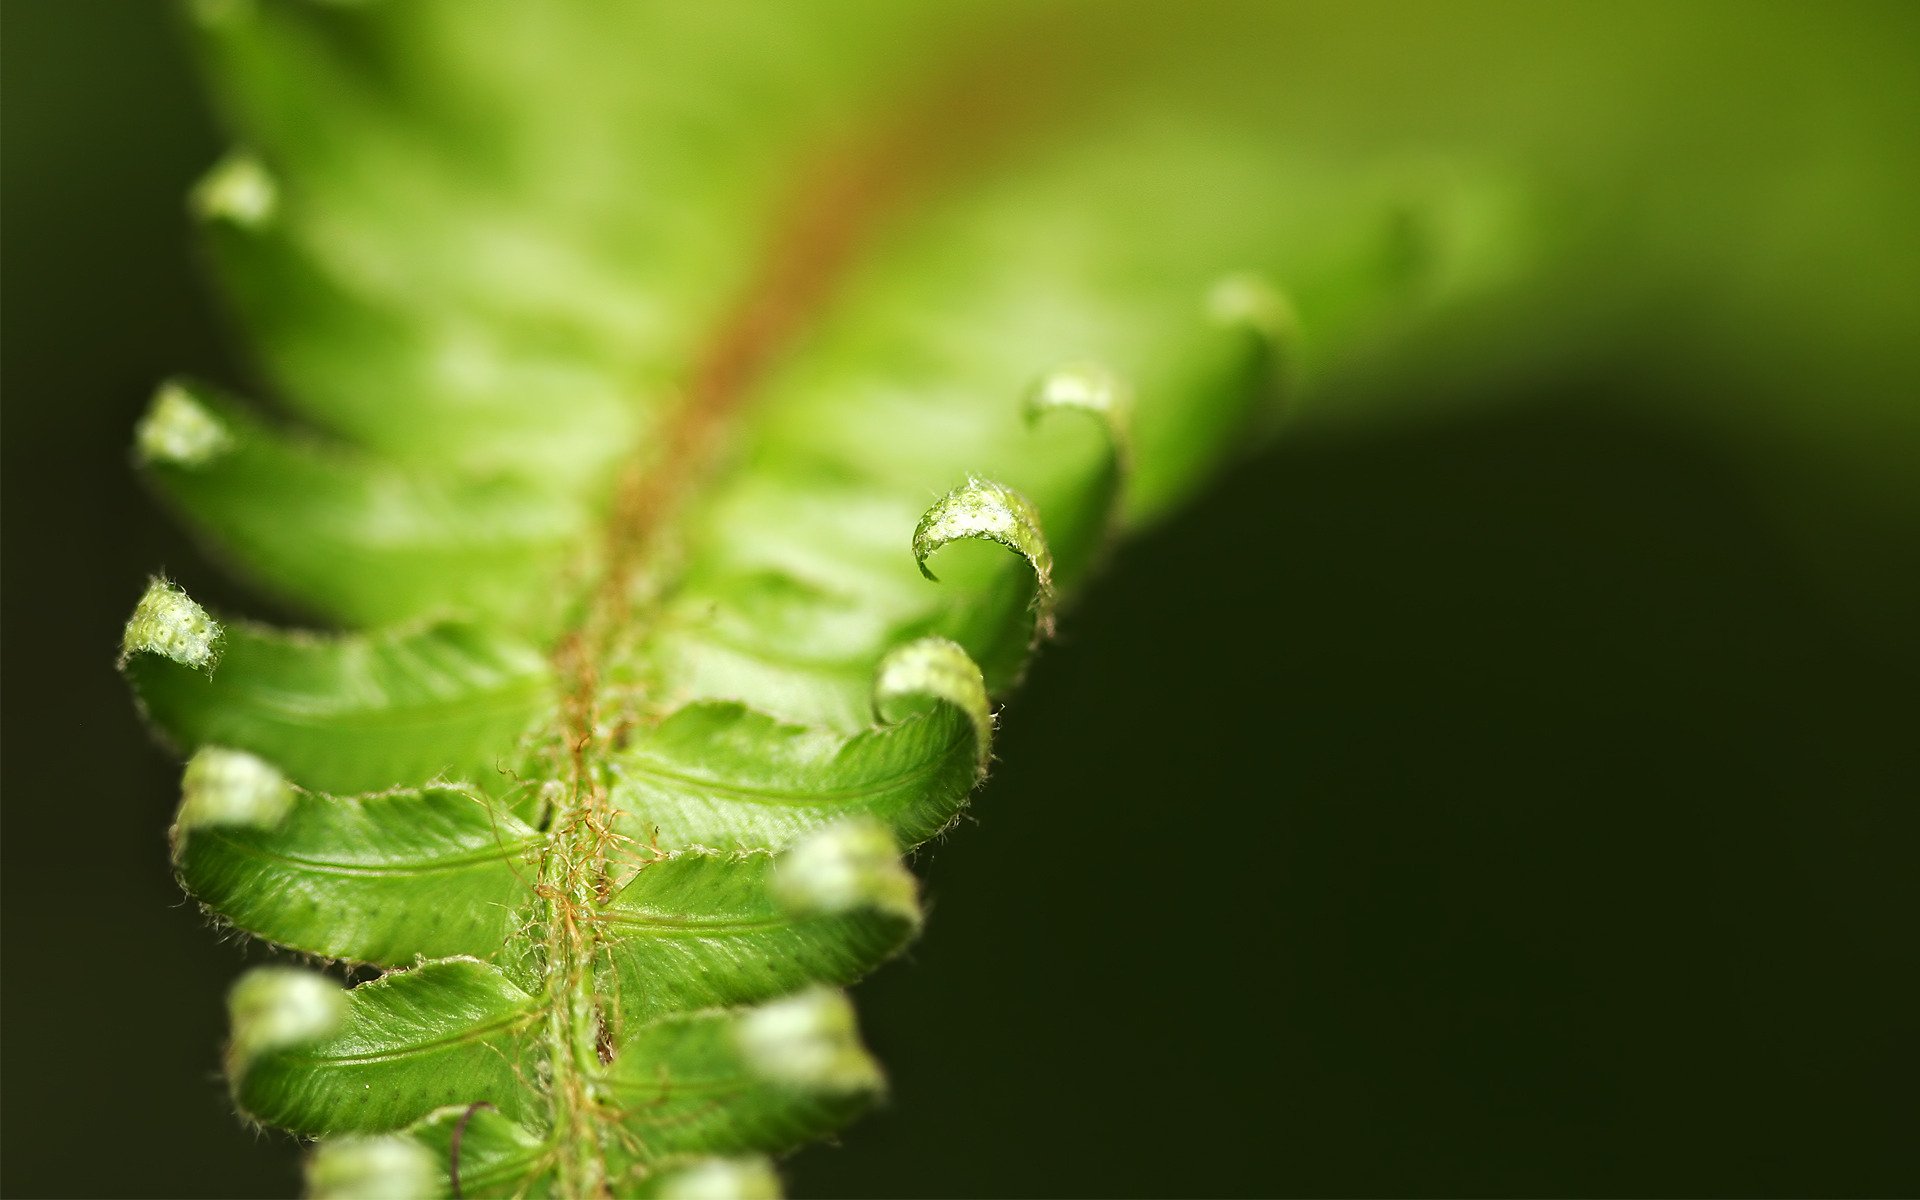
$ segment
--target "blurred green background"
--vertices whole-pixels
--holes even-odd
[[[1483,70],[1400,28],[1374,60],[1367,41],[1410,11],[1514,69],[1427,119],[1503,126],[1586,184],[1639,257],[1595,258],[1548,282],[1606,295],[1606,338],[1580,353],[1435,374],[1422,420],[1303,427],[1228,476],[1203,504],[1129,548],[1067,623],[1007,715],[998,771],[969,824],[923,859],[933,910],[926,939],[860,990],[866,1031],[893,1077],[895,1104],[792,1166],[797,1195],[1913,1194],[1916,1171],[1914,805],[1920,801],[1920,305],[1919,28],[1913,5],[1584,7],[1619,37],[1571,84],[1553,64],[1584,63],[1572,6],[1301,10],[1300,71],[1245,76],[1346,138],[1378,134],[1339,102],[1389,76],[1421,105]],[[121,624],[150,570],[163,566],[213,605],[272,611],[221,578],[141,494],[126,461],[130,428],[157,379],[181,371],[236,377],[185,229],[184,189],[221,151],[165,6],[100,0],[5,0],[4,29],[4,1078],[0,1191],[17,1196],[278,1195],[298,1187],[290,1143],[239,1127],[217,1077],[224,988],[253,950],[217,939],[169,880],[164,840],[178,767],[148,742],[111,664]],[[1540,112],[1528,78],[1591,102]]]

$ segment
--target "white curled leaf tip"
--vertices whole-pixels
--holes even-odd
[[[234,436],[222,421],[181,384],[169,383],[160,388],[135,430],[136,451],[143,462],[190,467],[202,466],[218,458],[235,445]]]
[[[1085,362],[1063,365],[1043,375],[1026,394],[1023,412],[1029,426],[1035,426],[1051,412],[1076,412],[1088,415],[1099,421],[1107,433],[1118,458],[1125,460],[1130,450],[1132,391],[1126,380],[1117,373],[1098,363]]]
[[[1263,276],[1252,272],[1234,272],[1216,281],[1209,290],[1206,305],[1209,317],[1224,326],[1244,328],[1276,344],[1292,340],[1298,329],[1297,311],[1288,296]]]
[[[345,1017],[348,1003],[346,992],[339,984],[315,972],[289,967],[259,967],[239,979],[228,994],[232,1054],[241,1064],[267,1050],[319,1041],[337,1031]]]
[[[923,637],[896,647],[883,658],[876,671],[872,698],[875,715],[883,722],[895,722],[912,703],[930,700],[951,705],[967,716],[975,732],[977,765],[983,773],[991,756],[993,728],[992,709],[982,671],[963,647],[944,637]]]
[[[210,745],[199,750],[189,762],[182,778],[182,797],[175,828],[182,835],[191,829],[215,826],[243,826],[271,828],[283,821],[293,806],[294,790],[284,775],[273,765],[250,753]]]
[[[885,1081],[878,1065],[859,1040],[853,1008],[846,996],[833,988],[815,987],[744,1012],[735,1028],[736,1042],[749,1068],[767,1081],[808,1091],[838,1094],[878,1091]]]
[[[399,1135],[331,1138],[318,1144],[307,1161],[305,1172],[306,1189],[309,1200],[423,1200],[441,1195],[441,1170],[430,1151],[416,1141]]]
[[[1052,598],[1053,556],[1043,533],[1037,508],[1023,494],[995,481],[973,478],[948,492],[927,510],[914,531],[912,546],[920,571],[928,579],[938,581],[926,562],[936,550],[954,541],[970,538],[995,542],[1025,557],[1036,578],[1036,607],[1044,614],[1049,610]]]
[[[212,672],[217,665],[224,645],[224,629],[181,589],[162,578],[154,578],[125,627],[119,663],[123,666],[137,653],[152,653],[197,670]]]
[[[243,229],[259,229],[273,218],[279,203],[279,188],[273,176],[257,158],[245,151],[235,151],[215,165],[192,189],[189,199],[190,210],[204,220],[229,223]]]
[[[774,899],[786,909],[803,914],[841,914],[870,908],[897,915],[917,925],[921,917],[917,881],[901,860],[897,844],[888,828],[873,820],[857,819],[834,823],[807,835],[783,854],[776,864],[773,880]]]
[[[655,1193],[661,1200],[780,1200],[782,1192],[778,1175],[767,1160],[758,1158],[740,1159],[707,1159],[682,1166],[663,1176]]]

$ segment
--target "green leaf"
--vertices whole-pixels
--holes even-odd
[[[772,999],[817,981],[850,984],[899,949],[920,927],[916,882],[899,858],[891,834],[872,821],[856,819],[827,826],[805,838],[779,860],[765,853],[726,854],[694,850],[642,864],[597,916],[606,928],[603,990],[620,998],[620,1010],[628,1020],[645,1020],[664,1013]]]
[[[536,651],[508,636],[470,626],[445,624],[366,635],[329,636],[282,633],[247,624],[220,625],[175,586],[155,580],[127,629],[122,664],[148,716],[170,740],[187,748],[218,745],[249,751],[276,765],[299,785],[332,792],[369,791],[446,779],[486,779],[496,775],[504,754],[549,705],[549,665]]]
[[[268,416],[204,384],[166,384],[134,434],[138,460],[158,490],[248,581],[339,628],[304,634],[216,620],[171,584],[155,580],[127,626],[121,665],[158,730],[191,755],[173,846],[182,883],[220,919],[290,949],[394,970],[352,988],[274,967],[236,986],[229,1076],[244,1113],[323,1141],[307,1172],[315,1195],[762,1195],[777,1186],[764,1159],[837,1129],[879,1097],[883,1083],[840,993],[918,933],[918,888],[899,855],[951,827],[991,762],[995,709],[1115,539],[1176,505],[1348,353],[1479,287],[1474,245],[1437,235],[1405,251],[1423,201],[1391,177],[1282,153],[1214,112],[1181,110],[1167,78],[1112,67],[1157,26],[1067,12],[1068,36],[1011,3],[727,7],[425,0],[339,5],[203,0],[192,8],[211,81],[239,143],[191,196],[202,235],[283,416]]]
[[[384,461],[374,455],[271,429],[235,403],[200,384],[170,383],[162,388],[135,435],[142,462],[152,480],[219,552],[275,593],[351,624],[376,624],[454,612],[509,618],[541,618],[554,597],[553,581],[580,551],[589,534],[591,514],[577,498],[512,475],[476,476]]]
[[[504,1197],[536,1193],[549,1183],[553,1146],[491,1106],[478,1104],[440,1110],[407,1131],[410,1138],[429,1153],[432,1163],[458,1164],[457,1189],[450,1173],[444,1187],[433,1193],[473,1198],[496,1196]]]
[[[235,989],[229,1071],[236,1104],[253,1119],[309,1135],[394,1130],[447,1105],[485,1101],[510,1114],[528,1113],[533,1100],[536,1060],[528,1032],[540,1015],[534,1000],[493,967],[471,960],[445,960],[389,974],[344,993],[341,1000],[322,1001],[323,988],[342,996],[337,986],[312,975],[268,967],[243,978]]]
[[[638,1029],[623,1041],[604,1083],[619,1107],[628,1136],[621,1148],[641,1165],[690,1152],[780,1151],[837,1128],[877,1099],[884,1086],[879,1069],[857,1038],[851,1004],[838,992],[815,988],[758,1008],[734,1012],[707,1012],[664,1019]]]
[[[949,825],[980,775],[989,753],[991,726],[986,691],[978,669],[957,645],[935,638],[903,646],[882,662],[876,677],[871,704],[890,724],[846,738],[830,730],[786,723],[736,704],[701,703],[683,707],[612,761],[613,797],[623,830],[638,842],[675,848],[708,844],[740,849],[783,846],[804,832],[857,815],[885,820],[908,845],[923,841]]]
[[[293,790],[270,765],[245,753],[208,746],[189,763],[173,837],[175,864],[183,886],[209,909],[247,932],[295,949],[334,958],[392,966],[445,956],[495,957],[531,913],[540,834],[481,794],[452,786],[341,797]]]

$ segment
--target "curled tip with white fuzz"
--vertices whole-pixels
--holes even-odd
[[[1025,557],[1034,571],[1037,586],[1036,605],[1044,607],[1051,603],[1053,559],[1042,530],[1038,510],[1028,498],[1008,486],[989,480],[971,478],[936,501],[922,517],[913,534],[912,548],[921,573],[930,580],[938,579],[927,566],[927,559],[937,550],[953,541],[970,538],[995,542]]]
[[[769,1081],[804,1090],[839,1094],[879,1090],[885,1081],[879,1067],[859,1040],[853,1006],[842,992],[818,986],[746,1012],[735,1029],[740,1049],[750,1069]]]
[[[197,467],[214,460],[233,446],[234,438],[225,425],[183,385],[169,382],[161,387],[136,428],[135,439],[137,452],[142,462]]]
[[[428,1149],[410,1139],[396,1136],[343,1137],[319,1143],[307,1161],[305,1175],[307,1194],[312,1200],[423,1200],[441,1195],[441,1169]]]
[[[1055,560],[1043,531],[1037,507],[1025,495],[999,482],[972,477],[936,501],[924,514],[913,533],[912,548],[921,574],[929,580],[938,580],[926,562],[940,548],[957,540],[974,539],[996,543],[1020,554],[1034,575],[1034,592],[1030,607],[1034,618],[1033,639],[1036,643],[1052,632],[1055,595],[1053,579]]]
[[[775,898],[784,908],[803,913],[839,914],[862,909],[875,909],[903,917],[917,926],[920,919],[917,881],[901,860],[895,840],[887,828],[874,820],[856,819],[836,823],[813,832],[796,843],[778,860],[772,882]]]
[[[951,705],[966,715],[975,730],[977,763],[983,772],[991,757],[993,726],[991,706],[982,671],[963,647],[948,639],[930,635],[893,648],[881,661],[876,671],[872,699],[874,712],[881,721],[892,723],[923,707],[929,701]]]
[[[662,1176],[653,1194],[661,1200],[779,1200],[782,1194],[779,1178],[767,1160],[758,1158],[732,1159],[715,1158],[690,1163]]]
[[[348,1003],[346,991],[333,981],[313,971],[284,967],[259,967],[242,976],[228,993],[228,1004],[231,1032],[230,1053],[237,1066],[266,1051],[323,1039],[337,1030],[345,1017]]]
[[[223,628],[181,589],[164,579],[156,577],[151,581],[124,630],[120,665],[124,666],[137,653],[152,653],[192,668],[211,672],[217,665],[224,640]]]
[[[248,826],[268,828],[278,825],[292,808],[295,792],[284,775],[273,765],[250,753],[209,745],[199,750],[188,764],[182,778],[182,799],[176,819],[176,837],[182,837],[192,829],[213,826]]]
[[[1291,340],[1298,330],[1297,312],[1287,296],[1262,276],[1251,272],[1238,272],[1223,277],[1212,286],[1207,297],[1207,309],[1210,317],[1223,325],[1244,327],[1269,340],[1277,342]]]
[[[1027,394],[1024,406],[1025,418],[1031,427],[1052,412],[1066,411],[1087,414],[1098,420],[1109,436],[1117,458],[1124,460],[1129,452],[1132,394],[1127,382],[1115,372],[1098,363],[1076,363],[1059,367],[1042,376]]]
[[[234,152],[215,165],[194,187],[190,195],[190,207],[195,214],[208,221],[227,222],[244,229],[256,229],[271,220],[278,207],[279,193],[274,178],[257,158],[245,152]]]

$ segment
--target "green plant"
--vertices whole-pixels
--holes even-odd
[[[1357,172],[1278,161],[1229,127],[1168,116],[1124,124],[1129,90],[985,117],[958,102],[1038,79],[1020,61],[950,58],[930,14],[860,6],[723,19],[694,7],[501,5],[479,35],[464,4],[317,6],[212,0],[194,6],[196,29],[241,145],[192,198],[219,271],[291,424],[196,382],[167,383],[137,431],[137,457],[159,491],[242,575],[337,630],[302,634],[213,617],[167,580],[154,580],[127,625],[121,663],[149,719],[189,759],[172,847],[182,885],[224,923],[307,956],[385,972],[347,989],[321,971],[265,966],[234,986],[228,1076],[246,1117],[320,1141],[308,1177],[314,1194],[751,1194],[776,1186],[764,1161],[848,1121],[883,1088],[839,992],[918,932],[916,883],[899,856],[949,828],[990,761],[993,709],[1113,536],[1172,507],[1341,353],[1496,278],[1514,243],[1508,192],[1424,171]],[[1011,28],[1012,12],[943,15]]]

